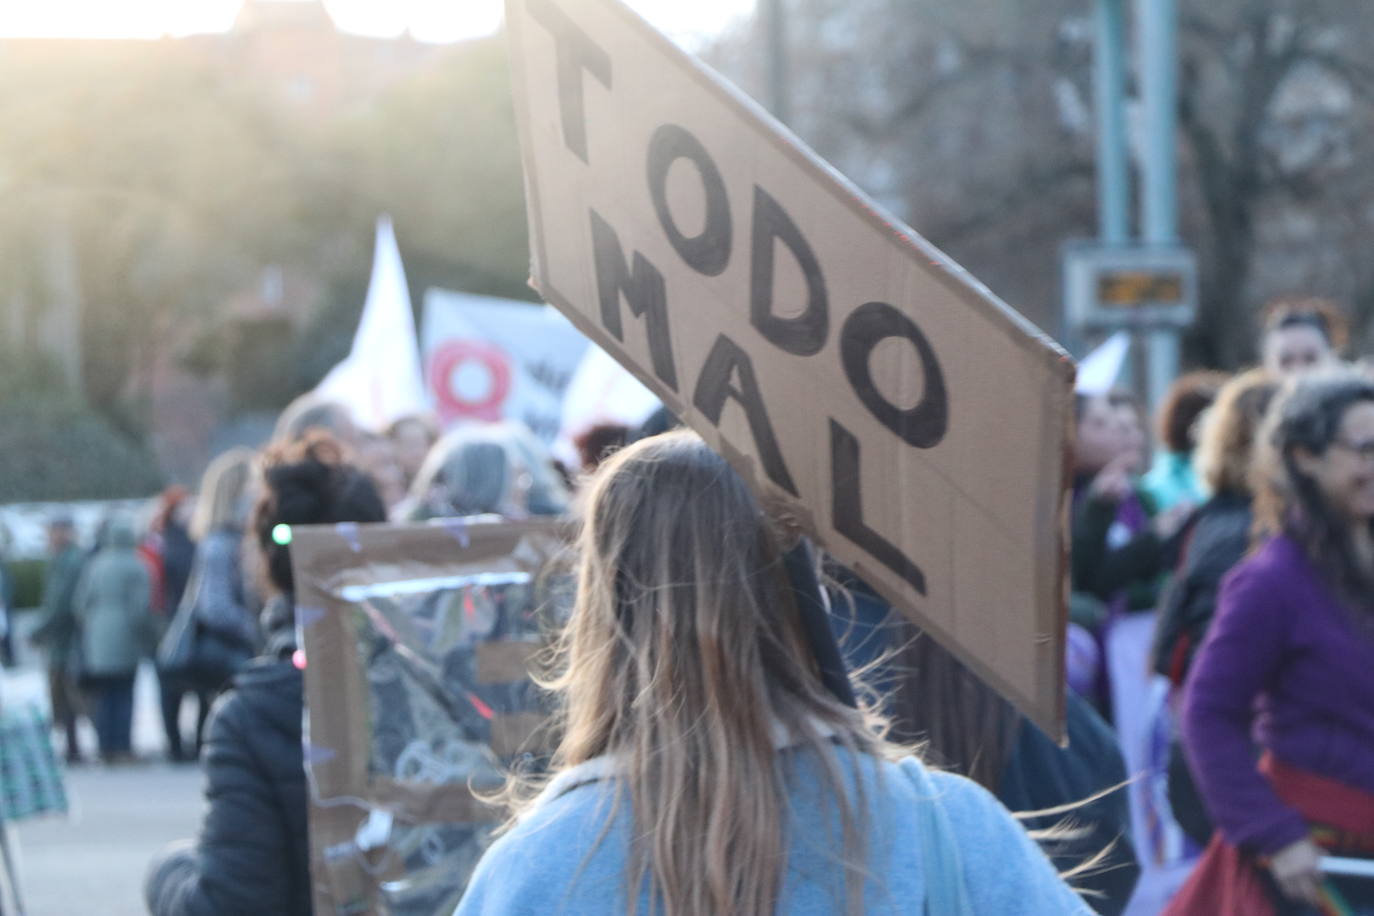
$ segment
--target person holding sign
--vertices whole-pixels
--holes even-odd
[[[696,435],[681,431],[640,441],[609,458],[587,491],[575,609],[563,638],[561,675],[553,682],[563,702],[564,726],[551,777],[535,797],[518,778],[506,791],[515,817],[479,864],[457,914],[637,912],[765,914],[795,912],[886,912],[915,909],[935,913],[1088,914],[1029,836],[988,792],[962,777],[934,772],[880,739],[872,724],[842,697],[849,691],[827,682],[807,634],[815,608],[794,599],[777,538],[745,482]]]
[[[1258,522],[1272,537],[1223,581],[1217,612],[1188,678],[1183,731],[1194,775],[1218,828],[1196,873],[1172,904],[1169,913],[1263,916],[1299,903],[1332,913],[1374,913],[1374,895],[1367,885],[1340,901],[1341,892],[1323,880],[1322,857],[1327,850],[1367,858],[1374,855],[1374,382],[1354,371],[1305,375],[1288,386],[1269,414],[1256,467]],[[1254,756],[1255,741],[1264,753],[1257,767]]]

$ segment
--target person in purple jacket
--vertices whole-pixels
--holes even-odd
[[[1293,906],[1331,907],[1333,886],[1323,881],[1321,858],[1328,853],[1374,857],[1374,381],[1352,370],[1293,379],[1270,411],[1255,466],[1257,530],[1269,537],[1223,581],[1216,618],[1200,649],[1187,683],[1183,725],[1187,751],[1204,800],[1218,828],[1198,869],[1167,912],[1208,914],[1290,912]],[[1374,913],[1374,896],[1365,888],[1346,888],[1345,912]]]

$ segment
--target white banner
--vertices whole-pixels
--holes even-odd
[[[545,442],[552,442],[561,430],[564,393],[586,350],[589,342],[567,319],[549,306],[432,288],[425,294],[422,336],[426,387],[442,422],[447,426],[466,420],[493,421],[507,419],[523,422]]]
[[[379,433],[391,422],[406,416],[426,412],[428,407],[421,378],[412,308],[402,262],[390,218],[382,215],[378,220],[372,273],[366,300],[350,354],[332,369],[314,391],[320,399],[345,405],[362,427]]]

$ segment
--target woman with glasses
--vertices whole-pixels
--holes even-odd
[[[1192,667],[1184,705],[1184,735],[1190,760],[1205,803],[1218,828],[1196,873],[1169,910],[1173,913],[1245,914],[1327,912],[1374,913],[1374,896],[1367,881],[1343,886],[1322,863],[1325,855],[1374,857],[1374,381],[1349,370],[1303,376],[1290,382],[1266,420],[1254,469],[1256,526],[1268,537],[1223,583],[1215,619]]]

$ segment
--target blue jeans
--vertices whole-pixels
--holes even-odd
[[[101,757],[108,761],[112,756],[131,753],[134,673],[126,675],[106,675],[89,677],[88,681],[94,697],[93,719],[98,738]]]

